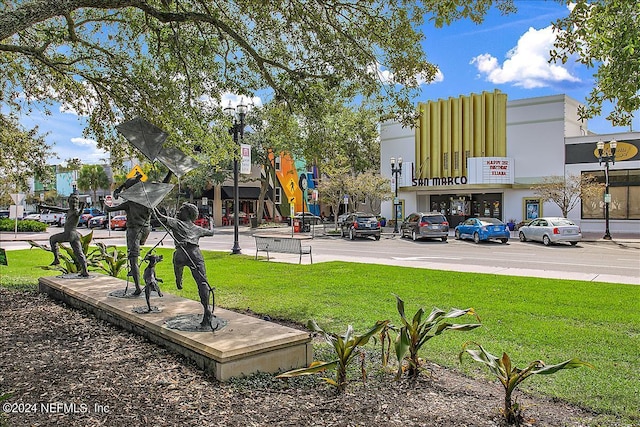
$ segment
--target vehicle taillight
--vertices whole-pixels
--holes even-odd
[[[556,227],[553,229],[553,233],[556,234],[560,234],[560,232],[559,228]]]
[[[427,221],[423,221],[419,223],[420,228],[421,227],[425,227],[431,224],[430,223],[430,222]]]
[[[447,226],[450,224],[446,221],[441,224]]]

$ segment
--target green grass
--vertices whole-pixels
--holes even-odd
[[[313,317],[323,329],[340,333],[350,324],[360,333],[378,320],[391,319],[392,323],[400,324],[393,293],[397,294],[405,301],[407,315],[412,317],[420,305],[429,312],[434,306],[444,309],[473,307],[482,319],[483,327],[470,332],[449,332],[428,341],[421,356],[437,363],[458,368],[473,375],[488,375],[467,358],[461,368],[456,357],[464,341],[472,340],[482,344],[489,352],[498,355],[506,351],[519,367],[539,358],[552,365],[576,356],[594,365],[595,369],[582,368],[562,371],[552,376],[534,376],[521,386],[531,393],[552,396],[607,414],[619,415],[635,422],[639,421],[640,391],[640,287],[630,285],[450,272],[389,266],[338,262],[304,265],[257,261],[253,257],[204,251],[210,283],[216,288],[216,306],[234,309],[248,309],[274,317],[304,323]],[[59,273],[36,268],[48,263],[53,255],[43,250],[8,251],[9,266],[0,266],[0,285],[7,286],[37,282],[37,277]],[[195,283],[187,270],[184,291],[178,291],[174,284],[170,249],[157,249],[166,259],[156,268],[157,276],[164,279],[162,290],[198,300]],[[461,323],[472,322],[473,318],[460,318]]]

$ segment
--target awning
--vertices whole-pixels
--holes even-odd
[[[260,192],[260,188],[256,187],[239,187],[239,200],[258,200]],[[221,191],[221,195],[223,200],[232,199],[234,198],[233,193],[233,186],[222,186]]]

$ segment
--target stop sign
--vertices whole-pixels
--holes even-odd
[[[107,206],[111,207],[113,204],[113,199],[111,195],[106,195],[104,201],[106,206]]]

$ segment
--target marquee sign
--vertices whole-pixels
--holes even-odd
[[[514,184],[514,159],[505,157],[477,157],[467,159],[468,180],[470,184]]]

